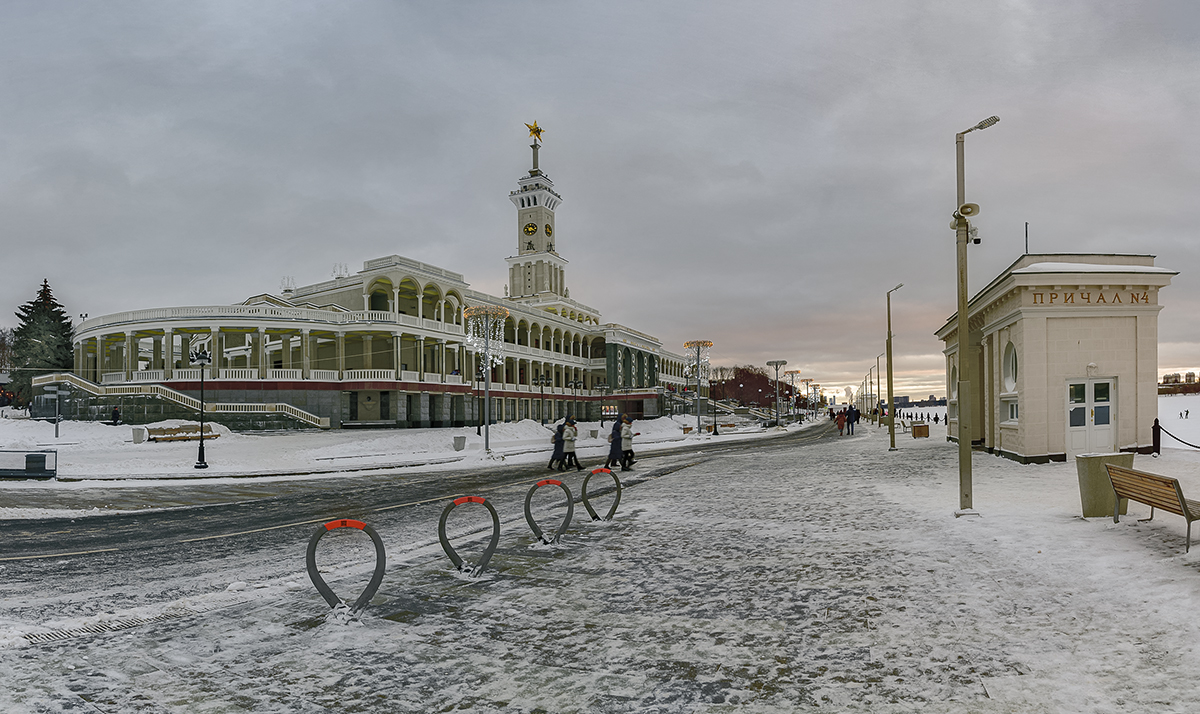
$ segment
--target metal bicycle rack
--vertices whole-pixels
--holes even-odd
[[[616,494],[615,499],[608,513],[603,520],[607,521],[611,521],[616,512],[620,502],[622,491],[622,486],[619,477],[609,469],[604,467],[595,469],[585,477],[581,489],[582,502],[593,521],[601,520],[590,503],[587,489],[590,478],[599,473],[607,473],[614,479],[616,486]]]
[[[446,506],[441,516],[438,527],[439,539],[444,550],[458,570],[463,570],[463,560],[450,544],[446,534],[446,524],[448,516],[455,507],[467,503],[479,503],[486,507],[491,515],[493,523],[493,532],[489,543],[480,561],[470,573],[472,577],[478,576],[487,566],[498,544],[500,533],[500,520],[494,507],[486,498],[478,496],[467,496],[456,499]]]
[[[525,517],[535,536],[544,544],[558,543],[572,520],[574,508],[572,495],[568,487],[560,481],[552,479],[541,480],[529,489],[525,500],[524,509]],[[538,488],[547,485],[558,485],[564,492],[567,499],[567,514],[552,538],[548,540],[544,537],[543,533],[533,518],[531,512],[531,500]]]
[[[360,521],[351,519],[338,519],[321,525],[311,537],[308,545],[306,558],[308,574],[318,591],[324,598],[332,609],[344,604],[318,573],[315,557],[317,544],[325,534],[332,530],[340,528],[351,528],[363,531],[370,537],[375,547],[376,563],[373,576],[367,587],[350,608],[351,613],[356,613],[366,606],[377,591],[381,584],[386,570],[385,548],[380,537],[372,527]]]

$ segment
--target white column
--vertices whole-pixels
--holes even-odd
[[[312,356],[311,351],[311,341],[312,339],[310,330],[301,330],[301,361],[302,379],[309,379],[311,370],[311,362]]]

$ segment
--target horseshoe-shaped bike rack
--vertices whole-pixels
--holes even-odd
[[[441,516],[438,527],[439,539],[444,550],[458,570],[463,570],[463,560],[450,544],[446,534],[446,524],[448,516],[455,507],[467,503],[478,503],[484,505],[491,514],[493,523],[493,531],[491,539],[478,564],[470,573],[471,577],[476,577],[483,572],[490,560],[498,544],[500,533],[500,519],[494,507],[486,498],[478,496],[465,496],[456,499],[446,506]]]
[[[356,613],[366,606],[379,588],[385,575],[386,565],[385,548],[379,535],[372,527],[360,521],[351,519],[338,519],[321,525],[313,534],[308,544],[306,557],[308,574],[312,582],[332,609],[344,604],[318,573],[315,556],[317,544],[325,534],[332,530],[340,528],[351,528],[363,531],[370,537],[375,546],[376,562],[374,573],[367,587],[358,598],[350,609],[352,613]]]
[[[608,468],[601,467],[593,470],[585,477],[581,489],[582,502],[593,521],[601,520],[590,503],[587,488],[590,478],[595,475],[601,473],[607,473],[614,479],[616,486],[616,494],[615,499],[608,513],[603,520],[607,521],[611,521],[617,510],[621,498],[622,490],[622,486],[619,477]]]
[[[525,500],[524,509],[525,517],[535,536],[544,544],[558,543],[569,526],[573,516],[573,497],[568,487],[560,481],[552,479],[538,481],[528,492]],[[531,512],[531,499],[538,488],[546,485],[556,485],[562,488],[567,497],[567,513],[561,524],[554,534],[553,538],[549,539],[545,538],[542,531],[533,518]]]

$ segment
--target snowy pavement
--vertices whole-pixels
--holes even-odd
[[[39,563],[54,592],[40,592],[34,565],[4,565],[6,615],[0,618],[0,710],[135,712],[427,712],[791,712],[807,709],[884,712],[1087,712],[1186,711],[1199,706],[1196,606],[1200,599],[1200,555],[1183,554],[1183,519],[1166,514],[1140,525],[1148,510],[1134,504],[1126,521],[1080,518],[1074,464],[1025,466],[983,455],[975,456],[975,504],[983,518],[955,519],[957,473],[954,444],[906,438],[889,454],[885,432],[863,427],[855,438],[828,437],[807,448],[764,446],[752,456],[675,456],[659,475],[626,489],[614,523],[588,523],[582,508],[560,548],[536,546],[517,508],[524,490],[495,496],[504,524],[500,547],[484,577],[473,581],[455,572],[432,538],[441,504],[376,525],[389,548],[389,569],[382,588],[359,624],[326,620],[327,607],[304,575],[305,530],[255,550],[226,549],[193,564],[209,587],[179,599],[146,603],[127,593],[142,588],[164,594],[197,575],[182,567],[142,572],[134,562],[97,574],[85,586],[61,575],[88,560]],[[363,543],[331,535],[319,561],[334,589],[353,600],[373,564]],[[1191,452],[1173,451],[1156,460],[1137,456],[1136,467],[1182,478],[1185,492],[1200,493],[1200,462]],[[116,630],[32,645],[37,632],[89,627]],[[538,512],[545,529],[561,513],[549,499]],[[455,540],[464,557],[481,544]],[[467,513],[454,533],[473,529]]]

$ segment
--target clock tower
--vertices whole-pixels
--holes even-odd
[[[510,198],[517,210],[517,253],[506,259],[509,267],[509,298],[521,298],[555,295],[562,297],[566,296],[565,269],[568,262],[556,252],[555,210],[563,199],[554,189],[553,182],[539,169],[538,158],[542,128],[535,122],[529,128],[534,141],[532,145],[532,168],[518,180],[518,189],[510,192]]]

